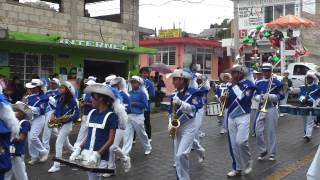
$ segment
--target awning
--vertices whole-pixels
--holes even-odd
[[[8,40],[11,41],[19,41],[23,43],[28,43],[46,45],[57,46],[61,47],[62,46],[70,48],[83,48],[95,50],[123,53],[126,54],[136,54],[134,55],[143,54],[157,54],[157,49],[148,48],[140,47],[130,46],[123,44],[114,44],[103,42],[99,42],[86,40],[68,39],[64,39],[62,38],[58,35],[50,35],[52,34],[44,35],[27,33],[17,32],[8,32]]]

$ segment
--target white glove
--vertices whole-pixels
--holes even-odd
[[[93,151],[91,155],[90,155],[88,160],[88,164],[92,166],[96,166],[100,160],[101,159],[101,155],[96,151]]]
[[[173,98],[173,103],[177,105],[181,105],[182,103],[182,102],[176,94]]]
[[[70,155],[69,159],[70,161],[74,161],[80,156],[81,152],[81,148],[79,146],[78,149],[77,147],[71,155]]]
[[[277,102],[278,100],[278,96],[274,94],[269,94],[269,98],[271,102]]]
[[[255,100],[259,102],[261,99],[261,95],[256,95],[255,98]]]
[[[39,115],[40,114],[38,109],[37,108],[32,106],[28,106],[32,111],[33,114]]]

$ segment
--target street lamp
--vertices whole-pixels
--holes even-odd
[[[7,39],[8,35],[8,30],[6,29],[0,28],[0,40],[2,40]]]

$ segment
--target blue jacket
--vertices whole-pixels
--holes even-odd
[[[16,156],[20,156],[24,154],[25,152],[25,144],[27,140],[26,140],[22,142],[18,142],[14,140],[10,143],[15,147],[15,153],[14,153],[10,155]],[[20,120],[20,132],[18,133],[22,134],[26,134],[27,135],[31,128],[31,125],[29,121],[28,120],[24,120],[21,122]]]
[[[228,88],[229,94],[227,101],[226,107],[228,110],[228,114],[231,118],[235,118],[244,114],[250,113],[251,111],[251,102],[255,88],[255,86],[252,81],[250,81],[246,79],[242,80],[236,85],[231,86]]]
[[[282,91],[282,83],[278,80],[273,78],[272,84],[271,87],[272,91],[269,93],[276,95],[278,97],[278,101],[284,99],[284,95]],[[256,95],[263,95],[267,93],[269,84],[269,79],[265,79],[257,81],[256,85],[257,87],[256,91]]]
[[[65,115],[67,115],[74,114],[68,119],[69,120],[65,123],[74,122],[78,119],[79,119],[80,115],[79,108],[75,99],[76,98],[72,98],[68,105],[65,106],[62,101],[61,96],[60,94],[59,96],[56,107],[54,114],[57,117],[55,118],[59,118]]]
[[[301,102],[306,98],[309,103],[312,104],[319,98],[320,92],[320,86],[316,85],[317,84],[313,84],[309,86],[308,87],[307,89],[305,85],[300,86],[299,101]]]
[[[34,94],[27,97],[27,105],[34,107],[35,107],[36,110],[35,115],[44,115],[47,107],[48,105],[48,100],[49,102],[48,96],[44,95],[46,94],[41,93],[39,94]]]
[[[209,91],[209,89],[207,87],[203,86],[198,89],[198,93],[196,94],[199,94],[202,101],[201,103],[202,105],[201,109],[203,106],[203,105],[207,104],[207,95]]]
[[[227,83],[222,83],[219,85],[218,86],[215,93],[216,93],[216,96],[220,98],[225,92],[226,89],[227,91],[229,84],[230,83],[225,84]]]
[[[91,94],[83,94],[83,100],[86,104],[89,103],[87,104],[91,103],[90,104],[92,103]],[[83,115],[88,115],[89,112],[93,109],[92,105],[84,105]]]
[[[187,104],[187,106],[189,106],[192,108],[185,108],[184,104],[177,108],[177,112],[176,113],[179,119],[181,124],[182,124],[194,118],[195,118],[196,112],[203,106],[202,103],[201,97],[199,94],[197,89],[192,88],[188,88],[188,89],[176,93],[180,100]],[[172,116],[173,110],[173,102],[172,102],[174,95],[172,95],[171,98],[171,103],[169,109],[169,116]]]
[[[108,141],[109,137],[109,133],[110,129],[117,129],[118,127],[118,116],[114,113],[112,113],[108,118],[106,123],[104,129],[101,129],[97,128],[96,130],[95,141],[93,149],[93,151],[97,151]],[[94,110],[93,111],[90,117],[89,122],[90,123],[98,124],[102,124],[105,117],[109,112],[113,112],[111,110],[104,112],[99,113],[98,111]],[[84,146],[84,149],[89,149],[91,140],[92,132],[93,128],[89,126],[88,133]],[[101,159],[104,160],[108,161],[109,155],[109,151],[105,152],[107,153],[101,155]]]
[[[148,107],[146,107],[146,111],[149,112],[151,111],[151,105],[150,107],[151,101],[155,96],[155,90],[153,82],[148,79],[144,79],[144,85],[147,90],[149,97],[148,103]]]
[[[148,103],[146,94],[140,89],[138,90],[133,90],[129,92],[130,96],[129,97],[131,104],[131,114],[143,114],[145,109],[148,107]]]
[[[125,92],[121,91],[120,90],[120,95],[122,99],[122,103],[125,107],[127,113],[129,114],[131,111],[131,104],[130,97]]]

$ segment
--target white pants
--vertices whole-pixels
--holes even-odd
[[[314,124],[314,121],[316,117],[315,117],[311,115],[307,116],[305,116],[303,117],[304,121],[304,136],[307,137],[311,138]]]
[[[12,159],[11,160],[12,166],[11,170],[5,173],[5,180],[11,180],[13,175],[14,175],[15,179],[18,180],[28,180],[27,171],[26,173],[26,168],[24,160],[24,156],[15,156],[10,158]]]
[[[95,173],[89,172],[87,173],[88,175],[88,180],[102,180],[102,175],[99,173]],[[101,168],[107,168],[108,162],[104,160],[102,160],[99,165],[98,167]]]
[[[59,158],[63,157],[62,156],[63,148],[63,146],[68,138],[68,136],[72,130],[72,122],[70,122],[68,123],[63,125],[59,130],[59,132],[56,140],[55,149],[56,154],[54,155]],[[55,167],[56,166],[58,166],[61,164],[57,162],[54,162]]]
[[[198,156],[202,156],[205,150],[201,145],[200,142],[199,134],[200,128],[202,124],[202,122],[204,118],[204,108],[200,108],[196,114],[195,123],[196,134],[193,142],[193,149],[200,155]]]
[[[136,134],[144,148],[145,151],[150,150],[152,149],[151,145],[148,139],[148,137],[145,130],[144,123],[144,114],[128,114],[128,124],[126,128],[125,133],[124,144],[122,150],[125,155],[128,156],[132,148],[133,139],[134,135],[134,132],[136,132]]]
[[[29,153],[31,157],[31,159],[35,160],[39,158],[42,155],[48,152],[43,145],[39,138],[39,136],[41,132],[43,129],[45,122],[45,117],[46,116],[42,115],[37,117],[32,121],[31,125],[31,129],[28,135],[28,141]]]
[[[124,143],[125,130],[117,129],[116,132],[114,142],[112,146],[111,146],[109,150],[109,154],[108,169],[116,169],[116,162],[115,164],[116,155],[118,155],[122,161],[122,162],[126,160],[127,160],[128,157],[123,153],[120,147],[119,147],[122,140],[123,140]]]
[[[188,121],[184,123],[177,129],[176,136],[174,140],[174,155],[176,167],[176,173],[178,177],[179,180],[190,180],[189,171],[189,160],[188,156],[191,150],[192,145],[196,135],[197,134],[196,125],[195,119],[189,119]]]
[[[278,111],[276,107],[270,107],[272,108],[268,108],[266,113],[259,112],[259,116],[256,123],[256,136],[257,150],[259,154],[260,154],[267,151],[271,155],[275,155],[276,153],[277,143],[277,139],[276,132],[278,121],[279,115]],[[266,145],[264,135],[264,131],[266,127],[268,145]]]
[[[250,130],[252,134],[255,134],[255,128],[256,124],[257,116],[259,112],[259,110],[257,109],[251,109],[250,116]]]
[[[320,144],[319,146],[317,152],[308,170],[307,175],[307,180],[319,180],[320,178]]]
[[[87,115],[83,115],[82,118],[81,125],[76,141],[74,144],[74,148],[79,148],[83,142],[86,138],[88,133],[87,118]]]
[[[250,114],[247,114],[234,118],[229,117],[227,123],[228,121],[228,137],[230,149],[230,153],[232,158],[233,164],[232,162],[233,167],[231,167],[235,170],[244,170],[249,164],[250,159],[251,161],[251,154],[249,150],[249,146],[248,142],[250,127]]]

